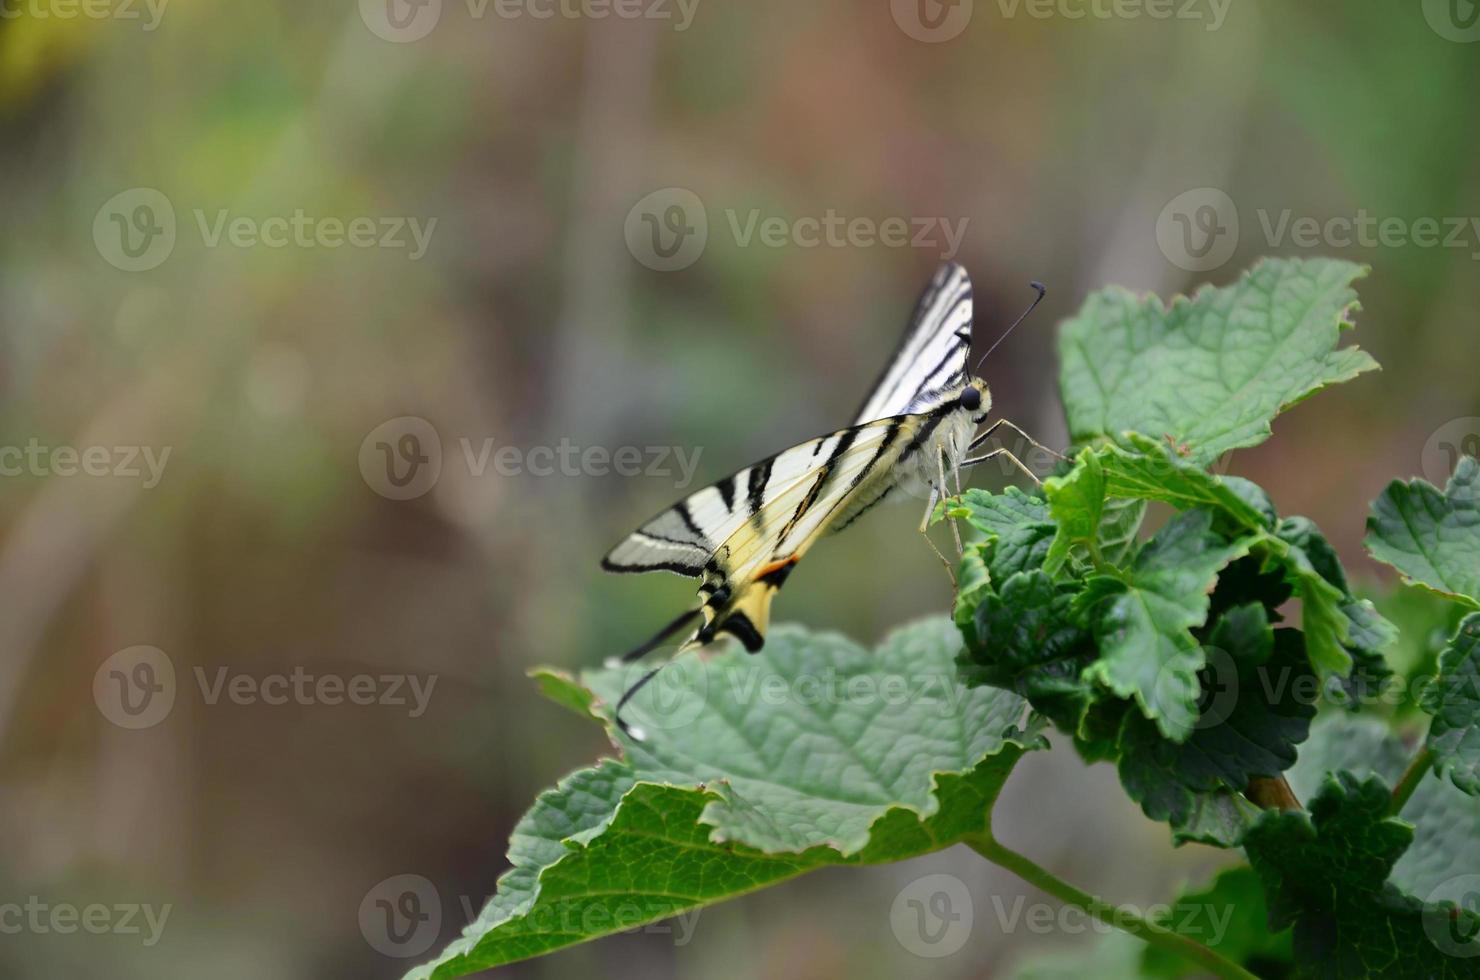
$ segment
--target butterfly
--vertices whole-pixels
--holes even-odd
[[[969,455],[1004,426],[1043,449],[1012,422],[1000,418],[975,435],[989,415],[993,399],[986,383],[968,372],[973,320],[972,285],[967,271],[955,262],[940,266],[918,301],[903,337],[850,426],[781,451],[694,493],[641,525],[601,559],[604,570],[617,573],[664,571],[699,579],[699,605],[683,613],[621,660],[637,660],[697,623],[679,651],[713,642],[721,634],[730,634],[753,654],[764,646],[771,602],[805,554],[823,537],[846,527],[889,497],[912,495],[928,500],[919,529],[929,542],[928,526],[937,502],[949,496],[948,473],[960,493],[960,469],[1003,455],[1036,482],[1038,477],[1004,446],[972,459]],[[621,720],[622,707],[660,669],[655,667],[625,691],[614,714],[624,731],[634,734]],[[1047,292],[1035,281],[1036,299],[996,343],[1022,322]],[[953,565],[931,544],[949,572]]]

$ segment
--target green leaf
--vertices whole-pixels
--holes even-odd
[[[1207,886],[1185,892],[1172,904],[1170,914],[1158,918],[1160,924],[1210,947],[1228,959],[1262,976],[1285,967],[1291,960],[1291,935],[1287,930],[1271,934],[1267,925],[1267,909],[1263,888],[1257,874],[1249,867],[1239,866],[1222,870]],[[1142,966],[1146,977],[1173,980],[1199,975],[1197,967],[1161,948],[1148,946],[1143,953]]]
[[[1190,736],[1181,744],[1160,737],[1153,724],[1137,714],[1129,715],[1121,734],[1118,771],[1128,795],[1140,804],[1148,817],[1181,826],[1191,818],[1196,796],[1221,787],[1241,792],[1253,777],[1275,777],[1295,763],[1297,745],[1305,740],[1314,714],[1314,683],[1298,632],[1288,630],[1272,631],[1263,606],[1251,605],[1232,609],[1214,627],[1207,646],[1208,660],[1199,677],[1204,693],[1200,714]]]
[[[1262,811],[1239,793],[1228,790],[1217,790],[1210,793],[1197,794],[1187,820],[1179,825],[1173,825],[1173,839],[1175,844],[1198,843],[1225,849],[1239,846],[1249,828],[1253,826]]]
[[[949,512],[951,516],[965,519],[969,525],[996,543],[988,557],[988,567],[995,580],[1004,581],[1013,574],[1043,567],[1052,540],[1057,530],[1045,501],[1027,494],[1015,487],[1010,487],[1002,494],[992,494],[976,489],[969,489]]]
[[[1368,522],[1367,548],[1374,557],[1396,568],[1405,579],[1480,610],[1480,460],[1463,456],[1444,493],[1420,478],[1408,483],[1394,481],[1374,503]]]
[[[1274,536],[1264,535],[1258,543],[1267,556],[1266,571],[1272,564],[1282,566],[1287,580],[1301,601],[1303,630],[1308,654],[1312,663],[1323,678],[1348,676],[1351,672],[1354,660],[1346,647],[1350,641],[1351,621],[1344,607],[1355,601],[1347,591],[1346,578],[1334,551],[1312,522],[1296,516],[1281,522]]]
[[[1068,474],[1046,480],[1043,487],[1057,529],[1044,564],[1045,571],[1056,574],[1069,557],[1072,547],[1078,545],[1088,547],[1097,543],[1104,511],[1106,492],[1105,479],[1098,454],[1087,448],[1079,454],[1074,467]]]
[[[1001,585],[1001,593],[988,591],[977,605],[967,638],[967,648],[960,657],[961,677],[969,684],[986,684],[1010,690],[1027,699],[1033,707],[1070,732],[1075,732],[1093,696],[1091,686],[1080,677],[1084,667],[1095,657],[1089,635],[1074,623],[1070,614],[1074,596],[1072,590],[1057,585],[1044,571],[1037,570],[1014,575]]]
[[[1465,956],[1477,952],[1473,939],[1480,927],[1480,917],[1450,905],[1430,908],[1387,882],[1390,872],[1413,838],[1412,826],[1387,814],[1392,794],[1380,776],[1361,779],[1345,771],[1328,776],[1307,812],[1267,812],[1245,837],[1245,850],[1267,891],[1270,928],[1279,930],[1293,924],[1295,960],[1309,976],[1337,978],[1375,976],[1429,980],[1473,976],[1472,965]],[[1454,949],[1442,949],[1432,931],[1439,924],[1458,936]]]
[[[956,598],[953,608],[953,620],[970,643],[974,639],[973,624],[975,610],[991,591],[992,578],[988,563],[991,553],[995,547],[995,542],[989,541],[984,543],[972,543],[966,545],[958,565]]]
[[[1212,514],[1197,509],[1178,516],[1147,543],[1121,578],[1098,577],[1090,580],[1080,602],[1081,611],[1090,617],[1101,654],[1085,675],[1104,684],[1121,697],[1132,697],[1165,737],[1180,741],[1189,735],[1198,716],[1199,685],[1197,675],[1204,662],[1204,652],[1190,630],[1205,623],[1209,608],[1209,595],[1219,570],[1248,551],[1247,541],[1228,544],[1211,531]]]
[[[1255,445],[1271,435],[1270,422],[1281,411],[1327,385],[1343,382],[1378,366],[1365,352],[1353,347],[1336,349],[1357,302],[1351,283],[1366,271],[1343,260],[1263,260],[1231,287],[1201,289],[1191,299],[1176,297],[1169,307],[1156,298],[1113,287],[1094,293],[1060,334],[1061,384],[1071,436],[1078,443],[1107,438],[1118,441],[1127,430],[1169,439],[1193,463],[1207,465],[1228,450]]]
[[[1455,786],[1472,796],[1480,795],[1480,613],[1474,613],[1464,620],[1449,645],[1440,656],[1438,677],[1422,693],[1423,708],[1434,716],[1427,738],[1427,746],[1433,754],[1435,771],[1440,777],[1447,776]]]
[[[1396,628],[1396,640],[1385,649],[1384,657],[1398,676],[1408,681],[1431,676],[1437,672],[1437,659],[1465,615],[1464,607],[1422,587],[1401,586],[1368,595],[1380,614]],[[1406,703],[1401,708],[1416,711],[1417,705]]]
[[[1273,526],[1267,514],[1246,499],[1247,487],[1241,485],[1236,488],[1203,468],[1182,458],[1172,447],[1138,433],[1128,432],[1123,436],[1131,451],[1112,445],[1102,450],[1105,490],[1109,496],[1163,501],[1183,510],[1199,507],[1211,508],[1222,512],[1242,529],[1257,530]]]
[[[575,678],[563,671],[551,668],[536,667],[528,671],[528,676],[535,680],[541,694],[550,700],[568,708],[581,716],[601,720],[594,710],[595,696]]]
[[[628,757],[577,772],[538,799],[510,838],[510,870],[476,920],[436,961],[412,971],[411,978],[451,978],[557,949],[732,897],[829,865],[886,862],[933,851],[987,830],[995,797],[1024,749],[1042,742],[1024,722],[1027,704],[1010,693],[990,688],[967,689],[955,681],[954,657],[960,640],[951,622],[937,619],[901,629],[871,653],[838,636],[778,625],[762,653],[753,657],[733,647],[706,661],[690,658],[669,669],[680,681],[632,699],[628,721],[647,730],[647,741],[635,744],[610,728]],[[633,674],[613,669],[582,676],[601,705],[612,705]],[[563,704],[575,703],[569,680],[547,673],[541,679]]]
[[[1124,563],[1133,552],[1138,540],[1138,533],[1146,515],[1147,505],[1145,500],[1111,498],[1104,504],[1104,514],[1099,531],[1099,547],[1102,560],[1117,565]]]
[[[1480,805],[1445,779],[1423,778],[1400,816],[1414,825],[1414,842],[1396,865],[1390,880],[1404,890],[1424,898],[1458,875],[1480,875]],[[1300,747],[1300,760],[1285,776],[1298,799],[1311,799],[1331,773],[1348,770],[1361,779],[1374,774],[1395,785],[1407,766],[1412,752],[1388,727],[1384,721],[1369,715],[1353,715],[1342,712],[1322,716],[1312,727],[1310,738]]]
[[[1050,949],[1030,955],[1006,976],[1011,980],[1084,980],[1087,976],[1097,980],[1142,980],[1141,959],[1145,945],[1139,940],[1124,932],[1111,932],[1084,949]]]
[[[732,840],[768,851],[795,851],[824,844],[851,855],[866,844],[870,825],[890,806],[908,806],[929,817],[934,811],[933,782],[936,772],[965,772],[1010,742],[1029,744],[1022,728],[1026,704],[1008,692],[986,687],[966,688],[958,682],[955,661],[962,639],[952,622],[938,617],[895,631],[873,652],[836,633],[811,633],[789,626],[773,630],[763,650],[752,656],[734,646],[706,662],[688,659],[681,685],[649,684],[624,710],[626,721],[652,736],[641,743],[623,739],[624,753],[643,777],[678,785],[707,783],[722,797],[704,810],[715,840]],[[633,677],[632,671],[608,670],[582,676],[605,704],[615,704]]]

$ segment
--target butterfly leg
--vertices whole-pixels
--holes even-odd
[[[947,485],[944,464],[944,453],[943,449],[937,454],[938,484],[940,496],[945,497]],[[964,551],[958,526],[954,518],[948,518],[951,526],[954,541],[959,557]]]
[[[1017,425],[1004,418],[997,420],[989,425],[987,429],[975,438],[969,446],[969,450],[976,450],[1001,427],[1005,426],[1011,429],[1034,447],[1059,460],[1068,460],[1065,456],[1043,445],[1031,437]]]
[[[951,579],[954,589],[956,581],[953,564],[942,554],[929,535],[929,523],[939,496],[938,491],[932,488],[919,528],[920,532],[945,567]]]
[[[979,457],[966,460],[963,465],[972,466],[1003,455],[1038,485],[1043,484],[1036,474],[1006,448],[999,448]]]

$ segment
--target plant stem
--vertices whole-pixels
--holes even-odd
[[[1014,873],[1025,881],[1065,903],[1081,908],[1096,920],[1128,932],[1149,944],[1177,954],[1217,976],[1234,980],[1258,980],[1257,976],[1196,941],[1149,920],[1128,908],[1112,905],[1073,886],[1024,856],[1004,846],[988,832],[966,837],[965,842],[987,860]]]
[[[1432,751],[1425,745],[1414,757],[1394,789],[1390,812],[1394,815],[1398,815],[1411,797],[1430,768],[1433,761]]]

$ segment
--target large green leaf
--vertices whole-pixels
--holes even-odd
[[[961,518],[995,544],[989,553],[987,563],[993,578],[1002,582],[1015,573],[1043,567],[1056,529],[1047,504],[1042,498],[1030,496],[1018,488],[1010,486],[1003,494],[993,494],[977,489],[968,489],[961,498],[949,502],[947,513],[951,516]]]
[[[1028,705],[1011,693],[991,688],[965,688],[954,679],[959,636],[950,621],[935,619],[899,630],[872,653],[838,636],[778,625],[759,656],[732,648],[706,661],[689,657],[671,669],[678,680],[645,687],[623,716],[646,735],[635,743],[608,726],[627,758],[577,772],[539,798],[510,838],[511,869],[500,880],[497,894],[440,958],[411,972],[410,978],[450,978],[551,951],[736,896],[826,865],[881,863],[930,852],[987,830],[992,804],[1018,756],[1041,741],[1025,720]],[[606,711],[634,675],[626,669],[585,674],[580,683],[549,672],[540,678],[546,692],[582,713]]]
[[[1130,568],[1117,577],[1101,576],[1091,579],[1079,605],[1092,622],[1101,657],[1085,673],[1122,697],[1132,697],[1165,737],[1181,742],[1190,734],[1199,715],[1198,704],[1201,690],[1197,674],[1204,664],[1204,651],[1190,630],[1203,624],[1209,612],[1209,595],[1219,570],[1248,551],[1247,543],[1230,544],[1211,531],[1211,514],[1204,510],[1188,511],[1169,523],[1139,552]]]
[[[1101,452],[1105,491],[1109,496],[1163,501],[1183,510],[1195,507],[1208,507],[1222,512],[1244,529],[1257,530],[1273,525],[1269,517],[1240,493],[1240,488],[1180,456],[1174,448],[1136,432],[1127,432],[1123,438],[1130,451],[1118,446],[1107,446]]]
[[[1480,916],[1451,904],[1428,905],[1387,882],[1391,871],[1412,840],[1413,826],[1388,814],[1392,793],[1378,776],[1361,779],[1346,771],[1327,776],[1307,813],[1300,811],[1267,812],[1245,837],[1245,849],[1267,892],[1271,929],[1294,926],[1294,955],[1304,974],[1326,978],[1371,977],[1447,980],[1474,976],[1475,935],[1480,934]]]
[[[1440,655],[1438,676],[1423,692],[1423,706],[1433,717],[1426,744],[1433,753],[1436,773],[1451,779],[1455,786],[1472,796],[1480,795],[1480,612],[1464,619],[1449,645]]]
[[[1095,657],[1088,633],[1075,624],[1069,613],[1075,596],[1072,590],[1056,584],[1042,569],[1015,574],[1002,584],[1000,593],[989,589],[979,597],[971,620],[962,627],[968,643],[961,656],[962,676],[969,684],[987,684],[1010,690],[1026,698],[1037,710],[1071,733],[1075,732],[1094,695],[1090,684],[1080,677],[1085,666]]]
[[[1471,878],[1480,884],[1480,804],[1447,781],[1431,776],[1423,779],[1399,816],[1414,826],[1414,841],[1395,866],[1390,881],[1405,891],[1425,899],[1456,877]],[[1329,775],[1346,770],[1362,779],[1375,774],[1392,786],[1401,776],[1414,752],[1379,717],[1336,712],[1322,716],[1312,727],[1309,739],[1300,747],[1298,763],[1285,774],[1293,791],[1302,801],[1313,798]]]
[[[1207,647],[1209,662],[1202,672],[1204,699],[1194,731],[1181,744],[1160,737],[1153,724],[1137,713],[1128,714],[1121,735],[1118,769],[1126,791],[1152,819],[1169,821],[1180,828],[1191,819],[1197,796],[1221,787],[1241,793],[1253,777],[1276,777],[1296,761],[1296,745],[1305,740],[1315,708],[1311,698],[1313,680],[1298,633],[1291,630],[1272,631],[1264,607],[1253,604],[1232,609],[1213,627]]]
[[[1191,462],[1207,464],[1228,450],[1259,444],[1271,434],[1270,421],[1282,410],[1327,385],[1346,381],[1377,366],[1365,352],[1352,347],[1336,348],[1357,301],[1351,283],[1366,271],[1346,261],[1316,260],[1263,260],[1231,287],[1201,289],[1193,298],[1177,297],[1168,307],[1158,299],[1114,287],[1092,294],[1060,334],[1061,384],[1071,436],[1080,443],[1133,431],[1170,440]]]
[[[1072,470],[1063,476],[1051,478],[1045,482],[1044,489],[1057,530],[1044,563],[1045,570],[1053,575],[1063,566],[1074,546],[1091,547],[1098,545],[1106,497],[1105,478],[1098,453],[1087,449],[1080,453]]]
[[[1444,492],[1418,478],[1409,483],[1394,481],[1373,504],[1366,543],[1372,556],[1395,567],[1406,579],[1452,598],[1472,608],[1480,609],[1480,462],[1472,457],[1462,457]]]

